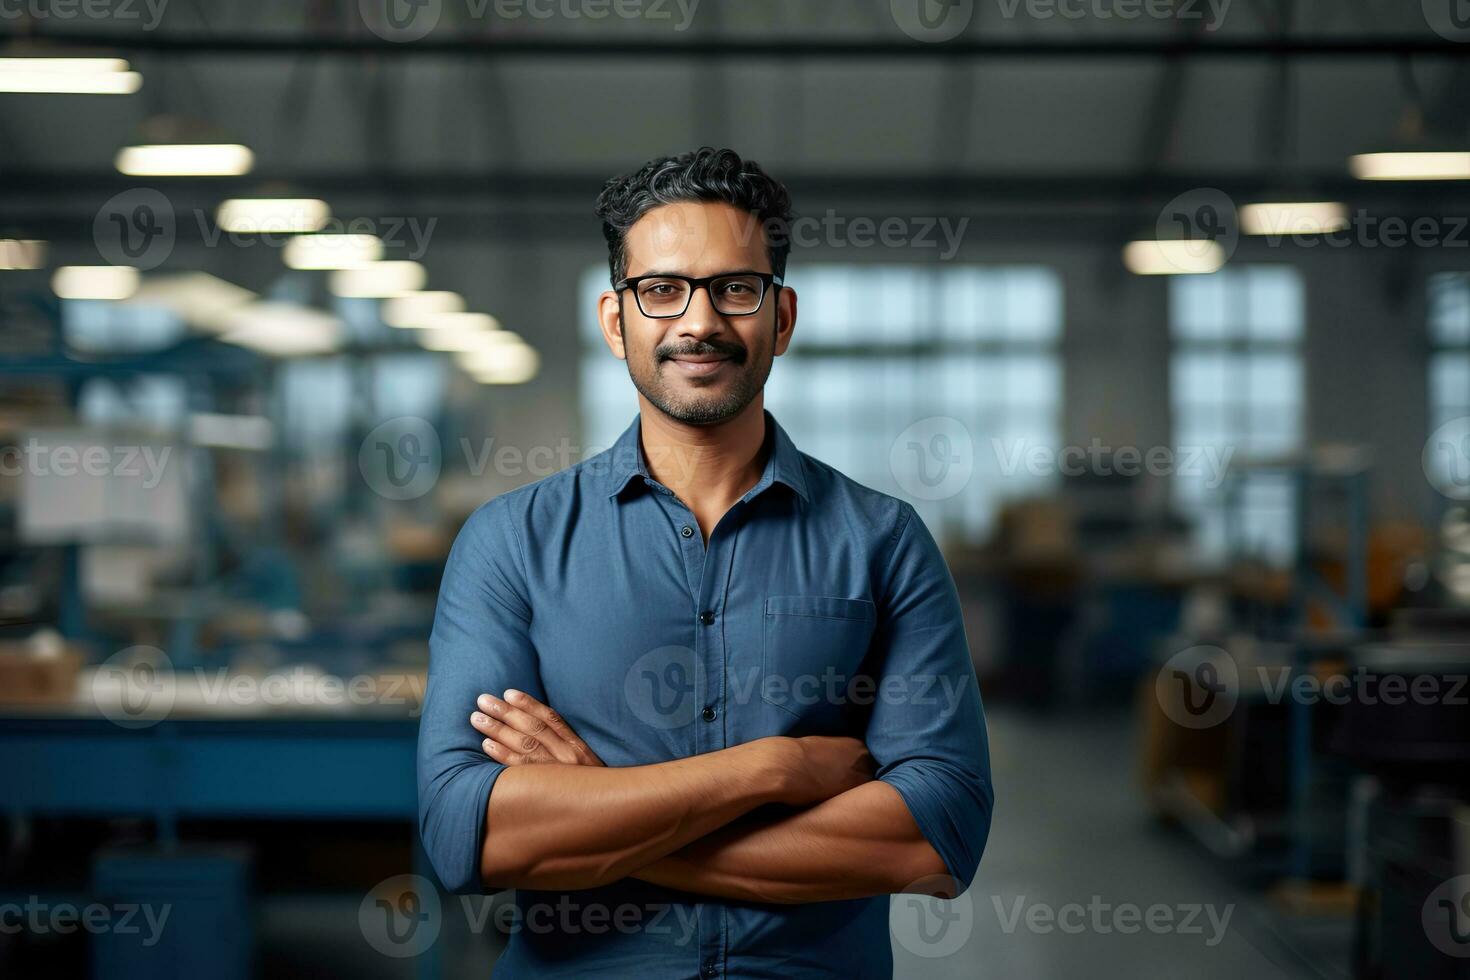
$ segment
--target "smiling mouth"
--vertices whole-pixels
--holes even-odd
[[[712,375],[720,371],[732,359],[724,355],[700,354],[692,355],[675,356],[668,358],[668,362],[673,364],[682,374],[692,377],[704,377]]]

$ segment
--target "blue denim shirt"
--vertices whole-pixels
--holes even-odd
[[[498,496],[475,511],[457,537],[443,578],[431,640],[431,666],[419,739],[418,773],[421,840],[444,886],[455,892],[482,892],[478,870],[488,798],[504,766],[486,757],[468,720],[478,694],[519,688],[554,707],[609,766],[652,765],[775,735],[843,734],[861,738],[954,878],[969,887],[987,839],[993,799],[983,712],[952,579],[931,535],[909,504],[860,485],[799,450],[767,413],[768,459],[761,480],[720,519],[706,546],[692,512],[647,473],[637,417],[611,449],[541,481]],[[494,970],[498,978],[588,976],[790,978],[891,976],[888,897],[794,905],[721,901],[625,879],[603,887],[571,892],[517,890],[509,946]]]

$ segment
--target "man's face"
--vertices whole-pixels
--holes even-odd
[[[788,289],[767,289],[759,310],[747,315],[729,315],[718,312],[707,289],[697,288],[682,316],[663,318],[644,316],[631,289],[603,294],[599,310],[604,336],[615,355],[626,359],[632,383],[647,401],[674,420],[693,425],[715,425],[739,414],[761,394],[775,357],[787,349],[795,319],[795,295]],[[626,241],[627,278],[669,273],[698,278],[741,272],[771,272],[769,258],[756,217],[724,203],[688,202],[661,206],[646,214],[629,230]]]

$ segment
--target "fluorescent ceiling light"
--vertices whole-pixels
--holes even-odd
[[[122,58],[99,57],[0,57],[0,74],[43,72],[57,74],[102,74],[127,72],[130,67],[129,62]]]
[[[130,94],[141,88],[142,76],[131,70],[125,59],[101,57],[27,57],[23,58],[0,58],[0,92],[21,93]]]
[[[1345,229],[1349,223],[1347,206],[1339,202],[1281,202],[1243,205],[1239,212],[1242,232],[1249,235],[1282,235],[1319,234]]]
[[[1215,242],[1204,240],[1144,240],[1129,242],[1124,249],[1124,263],[1130,272],[1140,275],[1201,274],[1213,273],[1223,266],[1226,257],[1222,248]]]
[[[288,242],[283,257],[287,266],[294,269],[328,270],[356,268],[380,260],[383,248],[382,243],[376,236],[364,234],[312,234],[297,237]]]
[[[1470,179],[1470,152],[1391,152],[1354,155],[1350,161],[1351,171],[1356,178],[1364,180],[1451,180]]]
[[[125,147],[116,155],[116,167],[121,173],[131,176],[234,176],[249,172],[253,166],[254,156],[248,147],[238,144],[154,144]]]
[[[448,330],[467,331],[497,332],[501,330],[501,323],[493,316],[478,312],[444,312],[425,317],[420,324],[420,329],[450,331]]]
[[[0,270],[33,270],[43,267],[45,258],[45,242],[37,240],[0,239]]]
[[[512,344],[498,347],[487,353],[489,357],[469,372],[481,384],[521,384],[533,379],[539,368],[539,355],[534,349],[524,344]]]
[[[138,289],[139,273],[136,268],[121,266],[65,266],[57,269],[52,278],[52,290],[60,298],[73,299],[122,300],[132,295]]]
[[[506,342],[501,339],[502,331],[491,331],[470,327],[435,327],[422,329],[414,336],[425,349],[436,351],[455,352],[468,352],[482,350]]]
[[[257,302],[235,309],[224,318],[220,340],[250,348],[268,355],[286,357],[334,352],[340,345],[343,328],[339,319],[325,312],[290,303],[278,302]]]
[[[305,233],[317,231],[326,224],[330,217],[330,210],[326,202],[318,199],[282,199],[227,199],[219,205],[216,214],[217,223],[223,231],[235,233]]]
[[[391,326],[399,328],[411,328],[427,326],[426,320],[437,315],[459,313],[464,310],[465,302],[457,293],[442,290],[416,292],[389,299],[382,306],[381,315],[384,322]]]
[[[386,298],[399,296],[420,290],[427,279],[424,267],[417,262],[407,261],[381,261],[335,271],[331,277],[329,287],[333,294],[340,297]]]
[[[0,93],[126,95],[138,92],[142,85],[142,76],[136,72],[124,72],[91,74],[39,71],[0,71]]]
[[[143,305],[164,308],[189,325],[214,332],[222,330],[229,312],[259,299],[254,292],[200,271],[166,276],[149,276],[127,301],[128,305]]]
[[[494,317],[481,313],[447,313],[435,316],[416,334],[416,338],[423,347],[430,350],[454,352],[471,352],[518,341],[515,334],[500,329],[499,322]]]
[[[467,372],[473,373],[479,370],[492,368],[502,363],[502,356],[498,353],[502,347],[517,346],[527,346],[519,335],[511,331],[501,330],[488,335],[482,340],[464,350],[455,353],[455,361]]]

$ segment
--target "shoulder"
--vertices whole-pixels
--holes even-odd
[[[564,526],[568,513],[579,509],[582,501],[608,495],[614,466],[614,448],[610,448],[542,478],[499,494],[480,505],[467,520],[463,528],[473,534],[519,535],[549,526]]]
[[[907,501],[863,484],[830,465],[806,453],[799,453],[809,497],[817,507],[845,523],[851,529],[865,531],[882,552],[889,550],[913,523],[919,523],[915,510]]]

